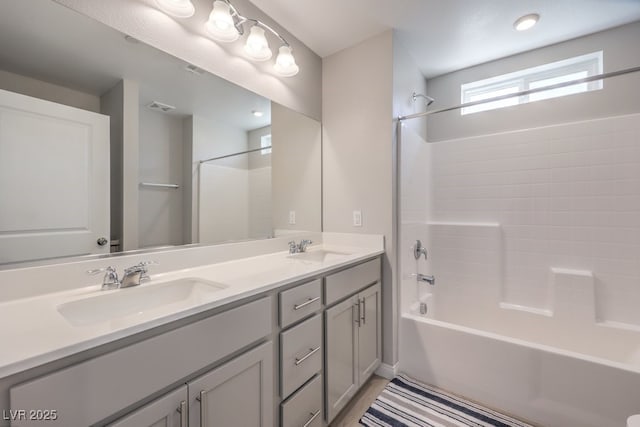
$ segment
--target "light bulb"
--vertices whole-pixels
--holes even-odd
[[[257,61],[264,61],[269,60],[272,56],[272,52],[269,47],[265,34],[264,29],[256,25],[254,25],[251,29],[244,48],[246,55],[250,58]]]
[[[232,42],[238,39],[240,35],[235,25],[231,12],[230,5],[224,1],[220,0],[213,1],[213,9],[206,24],[206,28],[208,33],[213,39],[224,42]]]
[[[179,18],[187,18],[193,16],[195,12],[195,8],[191,1],[192,0],[154,0],[158,8],[167,14]]]
[[[517,31],[524,31],[529,29],[536,25],[540,17],[538,14],[530,14],[521,17],[515,21],[514,26]]]
[[[299,67],[298,67],[292,54],[292,50],[290,46],[284,45],[279,48],[279,52],[274,66],[275,70],[278,74],[282,76],[287,77],[295,76],[299,71]]]

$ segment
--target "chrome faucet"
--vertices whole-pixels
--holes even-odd
[[[105,272],[101,289],[104,290],[108,290],[117,289],[120,285],[118,274],[115,268],[109,265],[108,267],[90,270],[86,272],[91,275],[95,275],[102,272]]]
[[[88,274],[94,275],[105,271],[105,275],[103,279],[102,290],[108,290],[131,287],[140,285],[141,283],[151,280],[148,274],[148,266],[159,263],[152,261],[144,261],[124,270],[124,274],[121,280],[118,279],[118,275],[116,270],[113,266],[87,271]]]
[[[289,252],[290,254],[301,253],[306,252],[307,247],[313,243],[312,241],[307,239],[302,239],[298,245],[295,241],[291,241],[287,244],[289,244]]]

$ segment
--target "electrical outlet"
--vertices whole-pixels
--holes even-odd
[[[353,226],[358,227],[362,227],[362,211],[358,210],[354,210],[356,211],[353,211]]]
[[[296,223],[296,212],[294,211],[289,211],[289,225],[295,225]]]

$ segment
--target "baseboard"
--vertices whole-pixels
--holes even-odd
[[[397,375],[399,367],[399,363],[392,365],[384,363],[382,363],[375,372],[375,374],[382,377],[390,380],[392,379]]]

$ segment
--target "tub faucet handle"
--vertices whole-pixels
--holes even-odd
[[[420,256],[424,255],[425,260],[427,260],[428,256],[426,247],[423,246],[420,240],[416,240],[416,242],[413,248],[414,252],[414,256],[417,261],[420,257]]]

